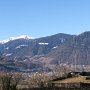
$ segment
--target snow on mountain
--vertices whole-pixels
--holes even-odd
[[[56,46],[51,49],[55,49],[59,46]]]
[[[27,45],[20,45],[18,46],[14,49],[18,49],[19,48],[29,46]]]
[[[10,37],[9,39],[0,41],[1,45],[2,44],[6,43],[12,40],[23,39],[33,39],[33,38],[26,35],[20,35],[22,36],[14,37]]]
[[[11,56],[13,54],[11,53],[10,53],[6,54],[8,53],[4,53],[1,55],[7,56]]]
[[[33,38],[26,35],[22,35],[18,37],[10,37],[9,40],[13,40],[20,39],[33,39]]]
[[[37,43],[40,45],[48,45],[50,43]]]
[[[66,40],[63,38],[59,38],[59,39],[61,42],[62,43]]]
[[[0,44],[3,44],[9,42],[11,40],[2,40],[1,42],[0,40]]]
[[[4,56],[11,56],[13,54],[11,53],[7,54]]]
[[[8,50],[10,48],[8,47],[4,49]]]

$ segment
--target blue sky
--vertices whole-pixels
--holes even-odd
[[[78,34],[85,31],[90,31],[90,0],[0,0],[0,40],[10,38],[8,37],[15,36],[23,35],[25,34],[34,37],[39,37],[46,36],[58,33],[59,33]]]

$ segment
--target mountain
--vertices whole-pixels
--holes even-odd
[[[51,71],[55,69],[58,65],[67,65],[76,66],[74,65],[81,66],[89,66],[90,64],[90,59],[89,61],[90,55],[90,32],[88,31],[83,33],[82,33],[78,35],[73,35],[65,34],[61,33],[45,37],[38,38],[34,39],[26,37],[27,38],[17,38],[9,41],[5,43],[0,43],[0,56],[1,54],[0,61],[0,70],[8,70],[28,72],[42,71]]]
[[[52,62],[54,63],[54,64],[59,62],[62,63],[66,63],[67,62],[69,64],[86,65],[90,65],[90,32],[85,32],[77,36],[75,36],[67,42],[66,42],[62,45],[58,47],[58,48],[48,54],[47,57],[53,58]]]
[[[4,44],[13,40],[22,39],[31,39],[33,38],[26,35],[21,35],[23,36],[15,37],[10,37],[9,39],[0,41],[0,44]]]
[[[59,33],[61,34],[51,35],[53,36],[44,37],[36,39],[27,38],[27,36],[24,38],[18,38],[11,40],[10,40],[6,43],[0,44],[0,54],[3,55],[8,56],[23,57],[29,56],[30,57],[37,55],[47,54],[48,53],[54,48],[65,42],[67,40],[72,37],[72,35],[64,34]]]
[[[40,57],[45,55],[57,48],[58,46],[62,44],[66,41],[67,41],[73,37],[73,35],[66,34],[60,33],[58,34],[57,34],[50,36],[44,37],[33,39],[28,36],[24,35],[25,36],[21,36],[14,38],[12,38],[8,40],[3,40],[7,42],[1,42],[0,45],[0,52],[1,58],[3,58],[0,63],[1,63],[3,67],[6,66],[4,67],[9,67],[11,70],[12,68],[15,69],[16,67],[16,70],[18,65],[18,70],[21,70],[22,71],[26,69],[31,69],[29,70],[36,69],[37,67],[41,68],[42,64],[40,63],[38,62],[40,61],[34,62],[33,58]]]

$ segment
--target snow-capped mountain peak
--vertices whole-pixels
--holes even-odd
[[[20,39],[33,39],[33,38],[26,35],[20,35],[22,36],[14,37],[10,37],[9,40],[13,40]]]
[[[2,44],[9,42],[9,40],[4,40],[0,41],[1,45]]]
[[[9,39],[0,41],[1,45],[2,44],[6,43],[12,40],[23,39],[33,39],[33,38],[26,35],[20,35],[22,36],[14,37],[10,37]]]

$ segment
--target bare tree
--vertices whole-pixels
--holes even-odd
[[[3,74],[1,78],[2,88],[2,90],[10,90],[10,86],[12,75],[10,74],[4,74],[6,75]]]
[[[17,88],[17,86],[21,79],[21,74],[17,73],[7,73],[5,74],[6,73],[2,74],[1,81],[2,86],[2,90],[16,90]]]

